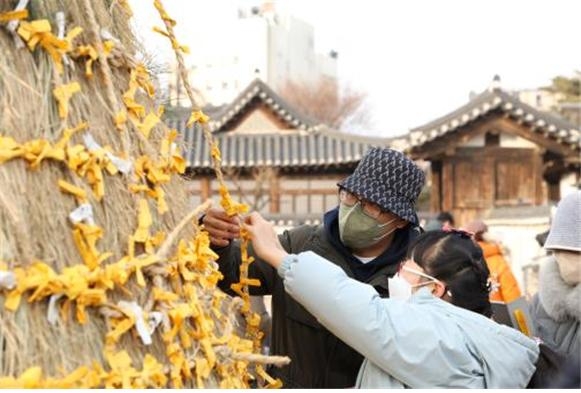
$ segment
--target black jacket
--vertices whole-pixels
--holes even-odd
[[[285,388],[345,388],[354,386],[363,357],[328,331],[308,312],[285,292],[283,282],[274,268],[257,258],[249,267],[249,277],[261,279],[261,287],[249,287],[252,295],[272,295],[272,321],[271,354],[276,355],[288,356],[292,359],[290,365],[280,368],[273,367],[268,371],[272,376],[282,379]],[[382,296],[387,296],[387,279],[396,272],[398,264],[404,257],[409,241],[419,233],[418,229],[407,228],[397,231],[391,247],[383,254],[368,264],[369,268],[357,267],[362,264],[338,241],[337,212],[336,208],[325,215],[325,225],[313,226],[304,225],[283,233],[279,238],[284,248],[290,253],[297,253],[310,250],[326,258],[342,268],[349,276],[373,285]],[[240,248],[235,241],[231,246],[215,250],[219,256],[219,265],[224,278],[219,284],[220,288],[230,294],[234,295],[229,286],[239,280]],[[255,256],[250,248],[249,254]]]

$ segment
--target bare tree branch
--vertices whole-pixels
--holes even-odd
[[[348,87],[339,92],[338,86],[335,80],[330,78],[321,78],[316,84],[298,83],[290,80],[285,83],[280,91],[280,95],[293,107],[298,111],[311,118],[332,128],[341,129],[348,122],[353,125],[364,128],[368,126],[371,118],[369,109],[366,104],[367,94]]]
[[[237,193],[242,202],[248,205],[251,210],[261,211],[265,207],[267,206],[270,200],[270,195],[269,191],[270,183],[270,179],[277,176],[277,169],[271,167],[264,166],[253,168],[251,176],[246,178],[239,173],[239,171],[230,168],[223,170],[228,179],[233,185],[233,192]],[[253,188],[249,189],[244,186],[243,180],[249,180],[252,179]]]

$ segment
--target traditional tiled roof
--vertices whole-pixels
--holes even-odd
[[[249,107],[258,103],[263,103],[279,118],[288,125],[288,129],[296,129],[310,131],[317,129],[315,122],[305,116],[301,115],[288,105],[285,101],[260,79],[255,79],[233,102],[216,115],[210,123],[210,127],[212,131],[217,132],[228,129],[240,116],[248,111]]]
[[[440,137],[453,133],[465,126],[479,119],[494,113],[505,114],[529,127],[533,133],[537,133],[577,150],[581,149],[581,131],[569,122],[552,114],[540,111],[522,102],[501,89],[497,88],[485,91],[460,108],[444,116],[434,120],[420,127],[411,130],[409,136],[409,144],[407,150],[417,148]]]
[[[233,132],[217,133],[213,134],[220,147],[223,167],[234,169],[249,169],[254,167],[271,166],[285,171],[321,168],[341,169],[354,168],[367,150],[372,146],[389,146],[389,139],[368,137],[344,133],[322,127],[318,131],[306,132],[292,132],[261,134],[249,134]],[[212,165],[207,142],[204,138],[202,130],[198,126],[186,128],[185,120],[169,120],[167,125],[181,131],[185,145],[185,155],[189,169],[199,172],[211,171]]]

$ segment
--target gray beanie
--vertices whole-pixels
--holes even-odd
[[[575,191],[562,199],[559,203],[552,223],[551,228],[544,247],[551,250],[557,249],[581,252],[581,191]]]

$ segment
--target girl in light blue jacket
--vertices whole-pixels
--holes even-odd
[[[372,286],[351,279],[339,268],[313,252],[304,252],[297,255],[289,254],[282,248],[272,226],[256,212],[245,219],[256,253],[275,268],[284,280],[285,290],[311,313],[330,331],[365,357],[358,376],[356,388],[395,388],[400,387],[423,388],[525,388],[534,373],[539,351],[537,343],[514,329],[496,323],[490,319],[491,309],[489,298],[488,271],[480,249],[466,233],[437,231],[423,234],[412,244],[398,274],[389,281],[390,298],[381,298]]]

